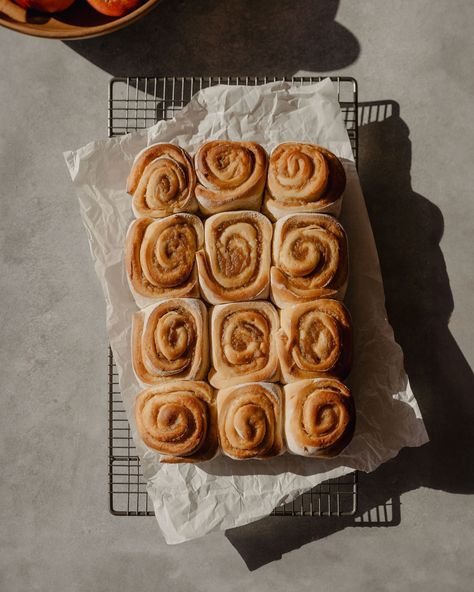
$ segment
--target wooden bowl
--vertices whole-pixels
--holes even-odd
[[[141,18],[148,13],[158,4],[160,0],[146,0],[142,5],[123,17],[110,17],[103,15],[96,11],[84,0],[77,0],[71,7],[63,12],[52,15],[28,11],[28,22],[24,23],[14,21],[7,16],[0,13],[0,25],[27,35],[47,38],[64,39],[83,39],[107,34],[125,27]]]

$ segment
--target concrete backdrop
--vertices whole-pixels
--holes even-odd
[[[472,590],[474,545],[473,378],[474,341],[472,333],[474,174],[473,94],[474,6],[470,0],[365,1],[271,0],[166,0],[143,21],[110,36],[87,41],[62,43],[26,38],[4,29],[0,33],[0,49],[3,60],[0,88],[1,148],[1,341],[0,348],[1,390],[0,439],[2,455],[0,589],[6,592],[29,590],[100,592],[126,590],[225,591],[240,590],[439,591]],[[392,115],[360,127],[360,172],[383,269],[389,316],[405,353],[406,365],[431,437],[430,445],[403,453],[371,475],[361,477],[360,513],[392,505],[394,517],[383,526],[355,526],[353,521],[271,519],[175,547],[165,546],[153,518],[115,518],[107,510],[106,421],[107,407],[105,307],[61,152],[106,135],[107,83],[111,75],[290,75],[300,71],[352,75],[359,80],[361,104],[388,104]]]

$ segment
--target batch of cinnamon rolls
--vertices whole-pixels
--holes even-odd
[[[212,459],[219,452],[233,459],[268,459],[286,452],[298,455],[325,458],[339,454],[353,437],[355,413],[352,395],[343,382],[350,370],[352,355],[351,317],[342,302],[348,279],[348,249],[345,231],[337,219],[346,182],[344,168],[336,156],[320,146],[293,142],[280,144],[268,155],[258,143],[214,140],[202,144],[193,157],[180,147],[162,143],[148,147],[136,156],[126,185],[136,219],[128,230],[124,254],[130,288],[140,310],[133,316],[132,351],[134,373],[144,389],[136,396],[135,412],[137,428],[144,444],[160,453],[161,462],[200,462]]]

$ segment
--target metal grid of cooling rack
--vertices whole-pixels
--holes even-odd
[[[324,77],[165,77],[161,78],[129,77],[111,79],[109,87],[108,112],[108,129],[109,137],[121,135],[149,127],[158,121],[172,118],[177,111],[187,104],[195,92],[213,85],[224,84],[253,86],[279,80],[287,80],[297,84],[309,84],[320,81]],[[138,516],[155,515],[148,497],[139,459],[133,442],[118,383],[118,376],[112,353],[109,347],[108,368],[109,396],[109,507],[112,514],[124,516]],[[301,495],[297,500],[274,509],[273,516],[324,516],[333,517],[352,516],[356,513],[358,496],[358,478],[355,472],[326,482]],[[358,106],[357,83],[352,77],[331,77],[335,83],[342,112],[357,164],[358,160]]]

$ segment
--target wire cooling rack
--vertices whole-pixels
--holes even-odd
[[[109,85],[108,112],[108,129],[109,137],[121,135],[149,127],[158,121],[172,118],[177,111],[187,104],[196,91],[218,84],[224,84],[253,86],[283,79],[298,84],[309,84],[320,81],[324,77],[166,77],[160,78],[138,77],[112,78]],[[108,368],[109,396],[109,509],[112,514],[123,516],[140,516],[155,515],[148,497],[139,459],[133,442],[118,383],[118,376],[112,353],[109,347]],[[355,472],[340,478],[327,481],[307,492],[294,501],[276,508],[272,513],[276,516],[320,516],[335,517],[352,516],[357,512],[358,490],[358,478]],[[357,165],[358,159],[358,100],[356,79],[348,77],[331,77],[335,83],[343,115]]]

